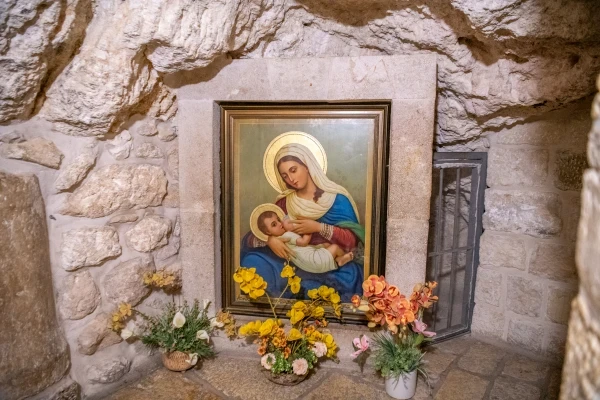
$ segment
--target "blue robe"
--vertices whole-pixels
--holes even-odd
[[[296,268],[296,273],[302,280],[301,285],[303,289],[296,295],[291,295],[289,289],[285,297],[294,297],[307,300],[306,291],[325,285],[335,288],[339,293],[343,302],[350,302],[351,297],[355,294],[362,294],[362,283],[364,279],[363,265],[355,260],[335,270],[324,273],[312,273]],[[252,248],[247,245],[249,237],[253,233],[249,232],[242,240],[241,253],[241,266],[249,268],[254,267],[267,283],[267,291],[270,296],[278,296],[287,284],[287,278],[281,278],[280,274],[286,260],[275,255],[269,247]],[[338,194],[328,212],[316,221],[331,225],[335,225],[345,222],[358,223],[353,207],[346,196]]]

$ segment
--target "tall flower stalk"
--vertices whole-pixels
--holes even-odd
[[[255,268],[239,268],[234,275],[234,280],[240,284],[240,290],[254,300],[265,295],[274,317],[264,321],[258,320],[250,322],[240,327],[238,332],[240,336],[255,337],[254,342],[259,345],[258,354],[262,356],[261,365],[274,374],[288,374],[305,375],[314,367],[320,357],[326,357],[336,360],[337,345],[331,334],[325,329],[328,323],[325,316],[327,306],[331,307],[335,316],[341,318],[341,299],[338,293],[332,288],[325,286],[307,291],[309,301],[296,301],[286,315],[290,319],[291,327],[287,333],[284,329],[284,323],[278,318],[276,310],[288,290],[296,295],[301,289],[301,278],[295,275],[294,268],[286,264],[282,270],[281,277],[289,279],[286,286],[277,298],[273,300],[266,291],[267,285],[263,278],[257,274]]]

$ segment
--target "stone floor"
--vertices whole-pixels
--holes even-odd
[[[261,373],[257,359],[242,359],[222,355],[217,359],[205,362],[200,368],[181,373],[170,372],[162,369],[138,382],[123,388],[106,400],[186,400],[241,399],[245,400],[294,399],[362,400],[367,399],[390,399],[385,393],[383,380],[374,374],[368,366],[362,374],[358,366],[352,370],[324,366],[303,382],[295,386],[287,387],[271,384]],[[419,379],[415,400],[480,400],[544,400],[557,399],[560,382],[560,367],[549,362],[536,360],[522,354],[514,353],[510,347],[485,343],[469,337],[463,337],[438,344],[429,348],[426,358],[431,389],[424,380]]]

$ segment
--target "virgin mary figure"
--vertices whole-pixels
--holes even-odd
[[[297,143],[283,145],[276,153],[273,166],[280,193],[275,202],[293,222],[294,232],[301,235],[312,234],[309,245],[314,246],[327,243],[338,245],[346,252],[358,255],[360,248],[364,248],[364,229],[359,223],[359,216],[355,202],[348,191],[328,178],[311,151],[304,145]],[[250,232],[242,238],[241,255],[241,267],[254,267],[268,284],[268,294],[279,295],[286,285],[288,280],[279,275],[286,261],[290,259],[292,251],[280,238],[270,235],[265,243]],[[309,290],[324,285],[335,288],[339,293],[343,302],[349,302],[352,294],[361,293],[364,274],[363,261],[358,257],[338,268],[323,273],[314,273],[296,268],[296,273],[302,280],[302,289]],[[306,298],[305,293],[300,293],[300,297]]]

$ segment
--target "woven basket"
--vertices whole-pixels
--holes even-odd
[[[188,354],[178,351],[171,352],[162,353],[162,360],[163,364],[168,370],[175,371],[184,371],[191,368],[193,366],[187,361],[191,358]]]
[[[292,373],[288,374],[279,374],[277,375],[273,374],[268,370],[262,369],[263,374],[272,382],[280,385],[287,386],[293,386],[298,384],[302,382],[308,375],[308,373],[300,376]]]

